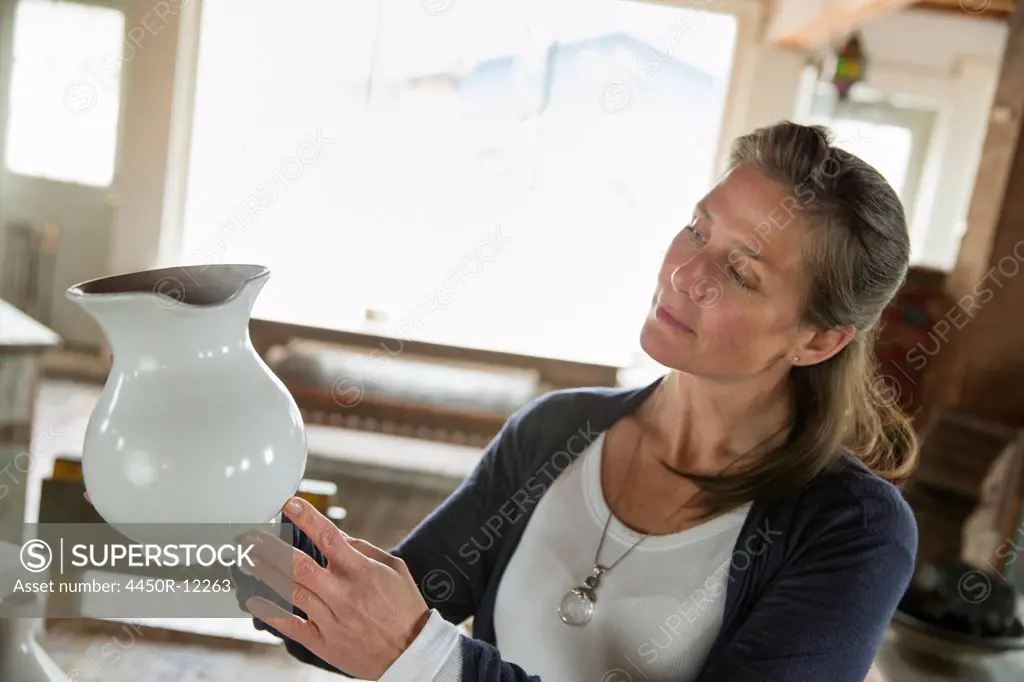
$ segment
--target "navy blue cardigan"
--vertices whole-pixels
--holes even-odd
[[[697,679],[701,682],[864,682],[899,600],[908,586],[916,562],[917,526],[912,512],[895,486],[877,477],[850,454],[843,453],[836,464],[797,494],[780,501],[754,503],[737,542],[730,566],[723,624]],[[661,380],[640,388],[594,388],[559,390],[537,398],[513,414],[486,449],[478,465],[454,493],[412,531],[392,552],[405,561],[429,605],[454,624],[473,616],[473,638],[462,637],[463,680],[485,682],[541,679],[502,659],[496,643],[493,618],[496,593],[504,571],[537,504],[555,478],[601,433],[639,406]],[[295,642],[286,641],[287,650],[299,660],[341,673]],[[308,538],[296,528],[292,543],[326,566],[326,561]],[[256,619],[256,628],[280,634]]]

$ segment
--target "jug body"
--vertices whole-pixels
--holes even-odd
[[[290,393],[254,350],[247,334],[252,304],[270,273],[260,266],[211,265],[147,271],[87,282],[69,289],[68,295],[97,320],[111,344],[113,359],[108,378],[87,426],[82,463],[86,488],[99,515],[130,537],[145,542],[145,524],[256,524],[270,522],[298,487],[306,466],[306,437],[301,415]],[[154,527],[152,538],[165,532]]]

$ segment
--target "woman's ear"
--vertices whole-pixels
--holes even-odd
[[[804,337],[804,341],[791,355],[799,358],[798,365],[814,365],[829,359],[838,353],[852,341],[856,333],[856,329],[851,326],[846,326],[827,330],[810,330]]]

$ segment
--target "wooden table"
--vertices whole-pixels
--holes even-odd
[[[45,449],[46,434],[34,423],[36,398],[40,382],[40,358],[43,353],[59,345],[62,341],[57,334],[0,298],[0,523],[11,527],[22,523],[25,518],[27,484],[34,461],[31,451]]]

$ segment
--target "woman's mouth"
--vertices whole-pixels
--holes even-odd
[[[686,332],[692,334],[694,333],[693,329],[671,314],[667,309],[660,305],[656,306],[656,318],[667,326],[675,330]]]

